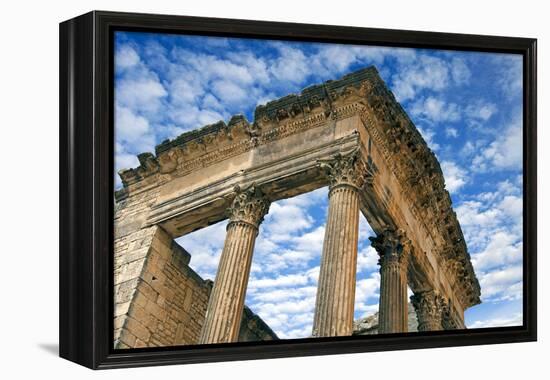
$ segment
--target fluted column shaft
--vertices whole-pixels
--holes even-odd
[[[418,323],[418,331],[432,331],[443,330],[443,319],[446,303],[443,297],[435,290],[428,290],[430,291],[419,292],[410,297],[416,311]]]
[[[356,277],[359,212],[359,190],[364,181],[364,173],[357,151],[347,156],[337,156],[333,161],[322,162],[322,166],[328,173],[331,182],[329,194],[329,206],[328,217],[325,229],[325,233],[318,285],[313,330],[313,337],[352,335],[353,323]]]
[[[370,238],[373,246],[378,252],[380,256],[380,274],[381,278],[380,287],[379,312],[379,333],[387,333],[408,332],[407,274],[408,260],[410,253],[410,244],[401,231],[387,230],[375,238]]]
[[[230,221],[227,227],[227,233],[216,277],[213,286],[200,339],[200,344],[213,343],[235,342],[238,338],[241,321],[255,242],[260,224],[269,207],[269,203],[257,188],[252,187],[244,191],[236,189],[238,193],[229,210]]]

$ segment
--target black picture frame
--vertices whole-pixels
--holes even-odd
[[[536,111],[537,82],[536,39],[394,30],[227,19],[94,11],[60,23],[60,257],[60,356],[90,368],[97,369],[314,355],[535,341],[537,337],[537,250]],[[286,340],[256,343],[239,343],[140,349],[116,350],[112,349],[113,267],[112,257],[113,229],[113,167],[114,155],[113,132],[113,34],[115,30],[124,30],[324,42],[491,52],[514,53],[523,55],[523,168],[524,172],[523,191],[524,228],[523,257],[523,309],[524,321],[522,326],[468,330],[425,332],[401,334]]]

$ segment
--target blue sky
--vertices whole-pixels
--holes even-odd
[[[154,146],[165,139],[219,120],[228,121],[232,114],[242,113],[252,122],[255,106],[329,79],[334,79],[365,66],[374,65],[414,122],[440,162],[482,290],[482,304],[466,311],[466,322],[469,328],[518,325],[522,324],[522,58],[518,55],[289,42],[124,32],[115,34],[115,108],[116,170],[139,166],[136,155],[145,151],[154,152]],[[327,189],[323,188],[301,196],[273,203],[258,235],[246,300],[247,305],[270,325],[281,338],[299,338],[311,335],[317,281],[327,207]],[[358,319],[378,310],[379,278],[376,254],[367,240],[374,233],[361,215],[355,315]],[[225,221],[177,239],[192,255],[191,267],[204,277],[214,279],[225,234]]]

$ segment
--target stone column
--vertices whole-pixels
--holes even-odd
[[[316,337],[351,335],[353,326],[354,303],[355,293],[359,214],[359,191],[365,182],[366,170],[357,150],[345,156],[339,155],[332,160],[320,162],[321,166],[326,172],[330,180],[328,217],[325,229],[325,234],[316,301],[316,305],[312,335]]]
[[[233,342],[237,341],[243,312],[245,296],[250,270],[254,246],[260,224],[268,211],[270,203],[257,187],[252,186],[242,191],[236,187],[237,195],[228,211],[229,221],[227,228],[227,233],[216,277],[211,293],[199,344]]]
[[[402,231],[387,230],[375,238],[369,238],[380,257],[379,263],[381,280],[380,287],[379,312],[379,333],[389,333],[408,332],[408,326],[407,271],[411,247],[410,242],[404,235]]]
[[[411,301],[416,311],[418,323],[418,331],[432,331],[443,330],[443,316],[446,305],[444,298],[435,290],[428,290],[430,291],[419,292],[411,296]]]

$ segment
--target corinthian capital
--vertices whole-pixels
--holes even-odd
[[[410,241],[406,236],[404,231],[400,229],[396,231],[392,229],[386,229],[385,231],[375,237],[369,237],[371,244],[380,256],[380,260],[379,264],[382,266],[393,263],[401,264],[406,263],[411,253],[412,246]]]
[[[448,307],[445,299],[435,290],[426,291],[417,293],[411,296],[411,301],[416,311],[419,325],[419,330],[424,331],[439,330],[443,329],[443,325],[442,325],[444,314]]]
[[[237,194],[227,212],[231,223],[241,222],[253,225],[258,228],[269,210],[270,202],[260,189],[254,184],[245,189],[242,189],[236,185],[235,190]]]
[[[359,189],[364,186],[368,179],[369,173],[365,164],[361,157],[359,149],[357,149],[345,155],[338,154],[332,159],[319,161],[320,166],[329,178],[331,191],[335,187],[345,185]]]

